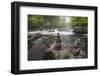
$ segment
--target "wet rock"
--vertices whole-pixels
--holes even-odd
[[[56,42],[51,45],[50,48],[49,47],[46,51],[46,53],[50,53],[49,52],[51,53],[49,57],[48,55],[46,59],[52,59],[52,55],[53,55],[53,59],[73,59],[82,58],[86,58],[87,55],[86,52],[83,51],[81,47],[81,41],[79,37],[78,39],[76,39],[73,45],[67,44],[62,42],[60,43],[62,48],[58,49],[55,49],[55,46],[57,46],[57,43]]]
[[[55,59],[73,59],[74,57],[74,55],[69,51],[71,50],[70,46],[65,44],[66,43],[61,43],[62,47],[62,49],[56,50],[54,49],[55,45],[55,43],[51,45],[50,48],[49,47],[46,51],[48,54],[48,52],[52,52],[52,54],[53,54]],[[49,59],[51,58],[46,58]]]
[[[54,56],[53,52],[49,51],[50,52],[45,52],[44,57],[43,55],[43,60],[51,60],[55,59],[55,54]]]
[[[32,42],[32,49],[31,47],[28,53],[28,60],[42,60],[44,56],[45,52],[46,49],[49,48],[50,44],[52,43],[51,39],[50,39],[47,37],[43,36],[41,37],[36,40]]]
[[[33,44],[31,43],[41,37],[43,35],[41,33],[37,33],[35,34],[29,34],[28,37],[28,51],[32,46]]]
[[[77,34],[87,34],[87,27],[75,27],[73,30],[74,33]]]
[[[54,48],[55,50],[59,50],[62,49],[61,43],[61,41],[62,43],[61,38],[59,33],[57,33],[57,36]]]
[[[45,47],[47,47],[42,44],[43,40],[41,39],[37,39],[37,40],[33,42],[32,48],[29,50],[28,55],[28,60],[41,60],[45,51]]]
[[[44,35],[40,34],[42,35],[34,35],[35,39],[34,37],[32,41],[31,40],[31,45],[32,43],[30,50],[29,48],[28,56],[28,60],[46,60],[61,59],[72,59],[87,58],[87,51],[86,53],[87,49],[86,47],[87,41],[87,34],[86,36],[83,34],[78,35],[80,34],[69,35],[65,36],[66,35],[61,35],[61,37],[52,35],[51,34],[49,35]]]

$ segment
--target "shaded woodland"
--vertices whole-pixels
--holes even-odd
[[[66,17],[62,16],[49,16],[43,15],[45,16],[39,15],[28,15],[28,59],[29,61],[34,60],[47,60],[64,59],[73,59],[88,58],[88,48],[87,50],[88,46],[88,17],[80,17],[70,16]]]

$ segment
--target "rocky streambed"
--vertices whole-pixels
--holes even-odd
[[[62,59],[72,59],[83,58],[87,58],[88,56],[87,57],[88,53],[87,47],[88,43],[87,34],[73,34],[65,35],[67,34],[63,35],[65,34],[60,34],[61,40],[61,44],[62,48],[58,50],[54,50],[54,49],[56,38],[58,36],[50,34],[44,34],[46,35],[39,33],[33,33],[35,34],[28,35],[28,58],[29,62],[31,60],[47,60]],[[77,39],[80,39],[80,49],[77,49],[75,46],[74,48],[75,42]],[[77,53],[77,50],[80,50],[79,54],[75,54],[76,51]]]

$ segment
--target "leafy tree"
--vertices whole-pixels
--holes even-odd
[[[70,17],[70,24],[72,27],[79,26],[85,26],[85,28],[88,24],[88,17]]]
[[[49,16],[35,15],[28,15],[28,25],[29,29],[33,29],[42,28],[61,28],[65,27],[65,26],[66,20],[65,22],[64,17],[56,16]]]

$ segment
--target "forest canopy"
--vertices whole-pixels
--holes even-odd
[[[50,29],[57,28],[63,28],[67,26],[65,25],[70,25],[71,27],[82,26],[87,26],[88,24],[88,17],[79,17],[69,16],[70,21],[69,22],[65,21],[67,20],[66,17],[62,16],[49,16],[43,15],[45,16],[41,15],[28,15],[28,28],[29,30],[33,29],[37,29],[50,28],[48,29],[52,28]]]
[[[32,15],[28,15],[28,26],[34,29],[39,28],[64,28],[66,23],[66,19],[65,21],[64,18],[59,16],[42,16]]]
[[[88,23],[88,17],[70,17],[70,24],[72,27],[81,26],[87,27]]]

